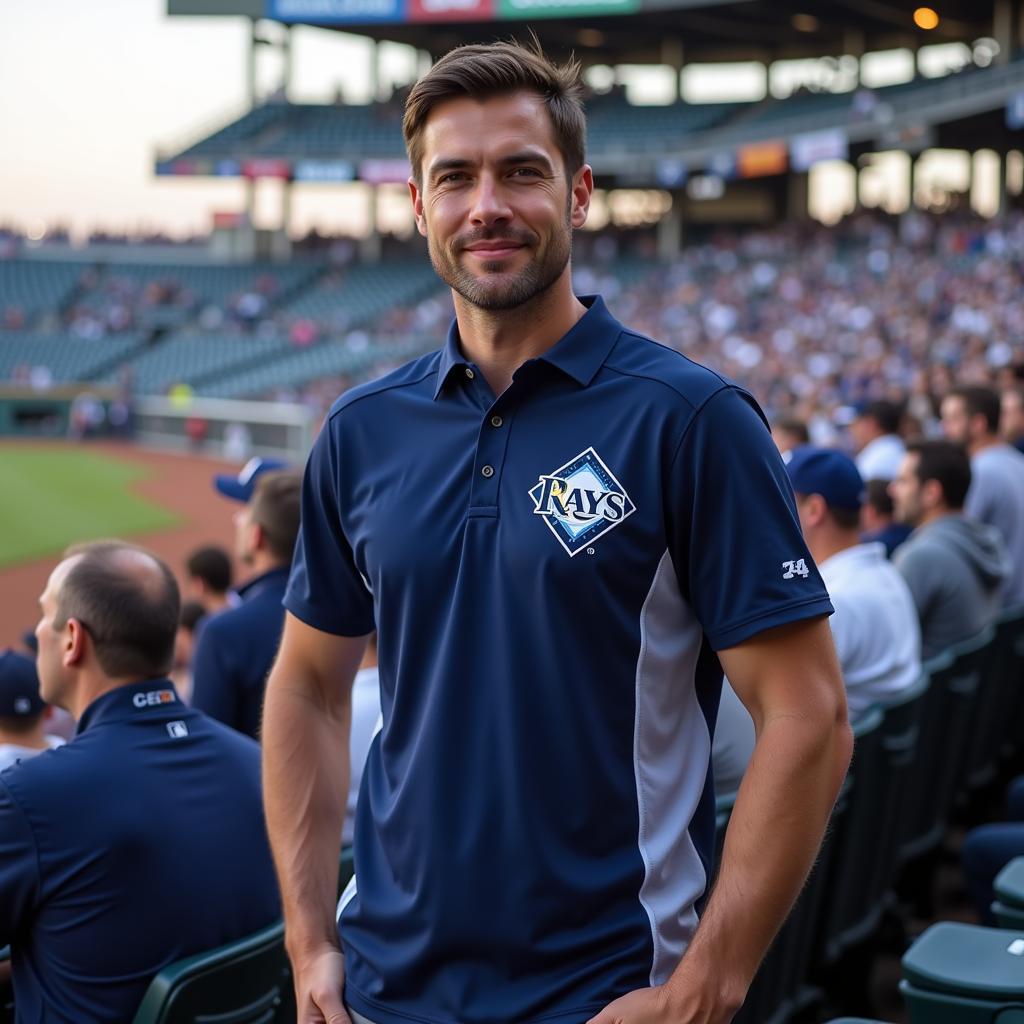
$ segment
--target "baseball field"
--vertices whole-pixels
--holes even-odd
[[[0,443],[0,646],[19,646],[21,636],[37,619],[37,599],[62,550],[73,543],[106,537],[120,537],[140,543],[165,559],[179,577],[186,554],[201,544],[218,543],[231,550],[233,533],[231,518],[235,506],[218,495],[211,484],[214,473],[237,470],[237,466],[197,456],[144,450],[129,445],[7,441]]]

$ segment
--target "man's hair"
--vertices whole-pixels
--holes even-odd
[[[26,735],[33,731],[40,722],[46,707],[33,714],[23,715],[0,716],[0,732],[5,732],[10,735]]]
[[[186,562],[186,569],[189,577],[201,579],[214,593],[222,594],[227,592],[232,583],[232,569],[230,557],[225,549],[212,545],[198,548],[189,555]]]
[[[773,429],[791,434],[802,444],[807,444],[811,441],[808,426],[806,422],[796,417],[781,417],[774,422]]]
[[[557,64],[546,57],[535,38],[530,46],[513,41],[465,45],[448,52],[414,84],[406,101],[403,122],[403,133],[415,180],[422,182],[423,132],[431,111],[443,101],[468,96],[476,101],[517,92],[529,92],[539,95],[544,101],[551,120],[555,141],[563,157],[567,175],[571,177],[585,162],[586,121],[582,103],[583,88],[580,77],[580,63],[573,58],[563,64]]]
[[[907,443],[906,453],[917,455],[918,459],[915,474],[922,485],[931,480],[937,481],[942,489],[945,505],[954,510],[962,510],[971,481],[970,459],[962,446],[946,440],[914,439]]]
[[[858,529],[860,522],[860,510],[844,507],[840,507],[828,505],[828,513],[838,528],[849,531]]]
[[[866,494],[865,504],[870,505],[880,516],[891,517],[894,512],[894,506],[892,498],[889,492],[889,480],[874,478],[865,482]]]
[[[180,627],[184,628],[190,633],[194,633],[199,622],[208,614],[206,608],[200,603],[196,601],[186,601],[181,606],[178,622]]]
[[[179,617],[180,595],[174,576],[164,562],[144,549],[118,541],[102,541],[69,548],[65,556],[81,556],[64,577],[57,598],[54,625],[60,630],[71,617],[79,620],[91,636],[100,668],[111,678],[151,678],[166,675],[172,666],[175,636]],[[152,561],[152,572],[140,571],[139,555]]]
[[[967,415],[972,418],[976,415],[981,415],[985,417],[988,433],[993,434],[998,433],[1001,407],[1000,396],[995,390],[982,386],[964,385],[954,387],[949,390],[946,397],[956,397],[963,401]]]
[[[270,553],[280,561],[291,562],[300,524],[300,507],[302,475],[299,470],[281,470],[263,473],[257,478],[249,504],[251,519],[261,527]]]
[[[900,405],[887,399],[878,399],[868,403],[863,409],[861,416],[875,420],[884,434],[898,434],[903,411]]]

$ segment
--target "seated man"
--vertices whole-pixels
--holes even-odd
[[[1010,558],[997,528],[964,517],[964,504],[971,482],[971,465],[964,449],[949,441],[923,440],[910,442],[898,474],[891,485],[896,518],[915,527],[912,535],[895,552],[892,561],[909,585],[921,624],[923,659],[930,659],[949,647],[980,633],[993,622],[1000,609],[1000,588],[1011,570]]]
[[[121,542],[103,542],[75,549],[53,570],[40,601],[38,667],[43,699],[67,709],[79,721],[77,736],[65,746],[0,772],[0,947],[9,943],[18,1020],[63,1024],[130,1020],[153,976],[173,961],[241,938],[274,922],[281,910],[263,821],[257,744],[182,704],[166,676],[171,664],[179,604],[178,587],[166,566],[152,555]]]
[[[874,541],[882,543],[886,549],[887,557],[891,558],[896,548],[908,538],[913,529],[908,524],[895,521],[893,504],[889,489],[889,481],[875,478],[865,482],[865,500],[861,514],[862,541],[866,543]]]
[[[239,599],[232,589],[232,568],[230,554],[218,545],[208,545],[195,550],[187,557],[185,565],[186,575],[185,596],[189,601],[198,602],[207,614],[214,614],[239,604]]]
[[[0,653],[0,771],[20,760],[26,759],[62,744],[63,740],[47,733],[47,724],[53,711],[40,697],[39,684],[34,662],[30,658],[9,649]]]
[[[861,508],[864,498],[864,483],[852,459],[838,451],[807,446],[796,450],[786,467],[795,493],[804,538],[830,594],[835,611],[830,623],[846,687],[850,714],[855,717],[877,702],[883,704],[916,681],[920,674],[920,630],[916,609],[907,585],[888,560],[882,543],[861,543],[859,537]],[[802,567],[795,565],[789,570],[798,574]]]
[[[968,886],[980,923],[991,926],[997,923],[990,907],[995,898],[994,885],[996,877],[1011,860],[1024,855],[1024,775],[1014,780],[1008,792],[1006,821],[979,826],[968,832],[960,852]]]

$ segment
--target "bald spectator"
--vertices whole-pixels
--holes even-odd
[[[892,480],[898,471],[904,451],[904,444],[898,433],[902,414],[900,406],[888,400],[877,400],[860,405],[850,428],[852,438],[857,452],[856,465],[862,479]]]
[[[280,908],[262,816],[258,745],[182,704],[169,679],[179,602],[178,588],[168,568],[152,555],[125,543],[105,542],[74,550],[53,570],[40,600],[38,668],[43,699],[67,709],[79,721],[76,738],[64,746],[0,772],[0,946],[10,944],[17,1020],[65,1023],[132,1020],[150,980],[171,962],[239,939],[276,921]]]
[[[62,745],[63,739],[47,733],[47,725],[52,709],[41,699],[37,674],[33,660],[17,652],[7,650],[0,653],[0,770],[17,762]]]
[[[914,602],[904,580],[888,560],[882,543],[860,543],[860,517],[864,494],[864,484],[853,461],[840,451],[804,446],[796,451],[786,467],[797,498],[797,506],[805,539],[828,590],[835,612],[830,621],[845,684],[851,715],[858,715],[874,704],[885,704],[917,680],[920,674],[920,630]]]
[[[301,472],[296,470],[274,470],[258,473],[242,492],[248,503],[235,513],[236,556],[254,575],[239,591],[240,605],[205,620],[200,628],[192,664],[192,705],[231,727],[254,738],[258,736],[265,683],[280,641],[284,620],[283,600],[300,521]]]
[[[1024,453],[1024,388],[1017,386],[1007,388],[1002,392],[1001,399],[1000,433],[1004,441]]]
[[[894,554],[893,563],[908,583],[921,623],[923,657],[928,660],[952,645],[977,635],[992,623],[999,610],[999,589],[1011,570],[1010,560],[998,530],[963,515],[964,504],[971,482],[971,464],[964,449],[946,440],[911,441],[896,479],[891,483],[896,519],[915,527],[910,537]]]
[[[965,447],[970,457],[972,479],[964,507],[966,516],[997,528],[1010,555],[1012,571],[1004,581],[1001,592],[1001,602],[1004,607],[1024,603],[1024,455],[1001,439],[999,432],[1001,405],[999,395],[994,390],[977,385],[952,388],[942,401],[941,410],[943,432],[948,440]]]
[[[231,591],[232,569],[230,554],[219,546],[211,545],[196,549],[186,559],[186,599],[199,603],[207,614],[213,614],[238,604],[238,597]]]

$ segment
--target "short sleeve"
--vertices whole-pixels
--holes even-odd
[[[334,432],[337,420],[329,420],[314,445],[305,469],[301,503],[301,524],[284,604],[287,610],[309,625],[322,631],[344,636],[362,636],[374,630],[374,611],[372,597],[356,565],[352,549],[344,529],[339,492],[341,481]]]
[[[789,478],[766,424],[751,396],[731,385],[716,392],[695,413],[681,441],[672,464],[667,491],[671,505],[667,512],[672,555],[680,584],[714,650],[724,650],[773,627],[833,613],[827,591],[803,539]]]
[[[38,900],[39,888],[38,857],[32,830],[22,810],[0,777],[0,946],[8,945],[26,926]]]

